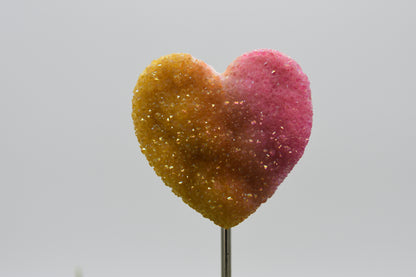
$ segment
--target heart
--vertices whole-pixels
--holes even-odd
[[[216,73],[210,66],[188,54],[173,54],[162,57],[152,62],[140,76],[134,91],[132,115],[136,134],[142,151],[151,165],[167,186],[186,203],[204,216],[223,228],[230,228],[242,222],[272,195],[301,157],[308,142],[312,125],[312,111],[311,96],[308,79],[296,62],[287,56],[275,50],[262,49],[247,53],[239,57],[222,74]]]

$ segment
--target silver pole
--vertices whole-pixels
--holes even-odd
[[[221,259],[222,277],[231,277],[231,229],[227,229],[221,228]]]

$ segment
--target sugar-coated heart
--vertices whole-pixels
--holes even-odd
[[[206,64],[188,54],[173,54],[162,57],[152,62],[140,76],[134,91],[132,116],[134,121],[136,135],[140,143],[141,149],[156,172],[168,186],[190,206],[223,228],[231,228],[244,220],[272,195],[301,157],[308,142],[312,124],[312,111],[311,96],[308,79],[294,60],[274,50],[256,50],[238,57],[226,70],[223,74],[219,74]]]

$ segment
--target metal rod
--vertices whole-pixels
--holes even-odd
[[[222,272],[221,276],[224,277],[231,277],[231,229],[227,229],[221,228],[221,264]]]

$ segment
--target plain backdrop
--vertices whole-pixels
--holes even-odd
[[[154,173],[139,149],[131,118],[132,91],[138,76],[153,59],[175,52],[187,52],[211,65],[220,73],[239,55],[257,48],[274,48],[294,58],[310,78],[314,110],[314,124],[311,139],[304,156],[273,197],[248,219],[233,229],[232,276],[407,277],[416,276],[415,158],[416,22],[414,1],[317,0],[265,1],[126,1],[84,0],[60,1],[0,0],[0,277],[64,277],[203,276],[220,276],[220,229],[186,205],[170,191]]]

